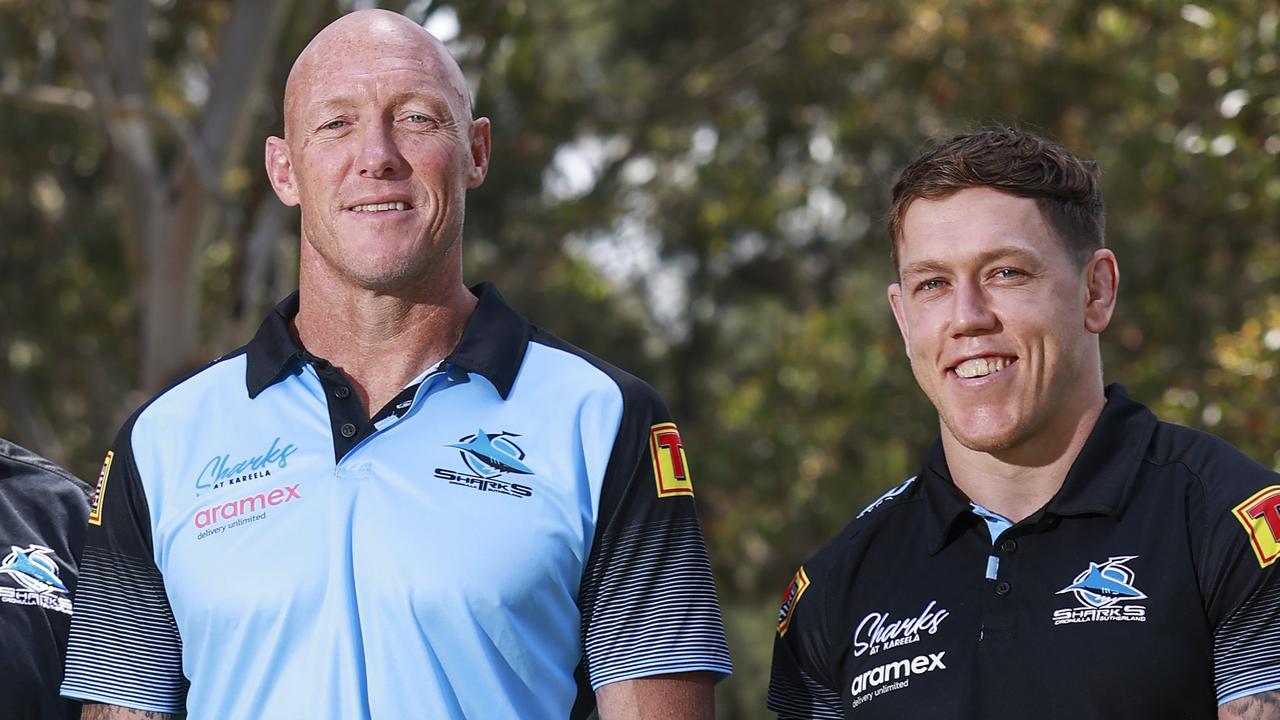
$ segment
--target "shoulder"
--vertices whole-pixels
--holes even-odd
[[[919,484],[916,476],[911,476],[883,493],[865,507],[837,534],[808,559],[803,566],[810,579],[821,578],[833,580],[855,574],[864,554],[874,539],[887,532],[901,531],[914,526],[912,522],[903,522],[904,518],[920,510]]]
[[[88,485],[64,469],[44,458],[14,443],[0,438],[0,482],[0,492],[7,492],[16,488],[20,482],[23,493],[42,492],[57,495],[66,494],[80,502],[87,502],[91,493]]]
[[[855,518],[800,566],[784,593],[778,613],[778,639],[801,649],[802,654],[825,662],[834,628],[828,626],[828,622],[838,623],[857,583],[859,571],[874,540],[885,531],[911,525],[901,521],[906,515],[918,510],[917,494],[918,484],[913,476],[886,491],[859,512]]]
[[[1233,505],[1255,493],[1280,484],[1280,475],[1258,463],[1224,440],[1209,433],[1167,422],[1158,422],[1144,460],[1150,466],[1158,471],[1182,473],[1202,491],[1210,505]]]
[[[200,407],[208,403],[224,404],[231,398],[242,397],[248,399],[245,370],[246,350],[242,347],[212,361],[176,381],[141,404],[125,422],[117,439],[117,446],[123,441],[131,442],[134,429],[140,426],[157,431],[172,432],[188,432],[193,420],[201,416]]]
[[[552,382],[570,391],[584,392],[601,391],[615,393],[628,411],[640,411],[655,415],[667,415],[667,409],[659,394],[648,382],[534,325],[526,359],[529,369],[540,376],[550,377]]]

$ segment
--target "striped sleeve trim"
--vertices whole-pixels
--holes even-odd
[[[770,683],[767,696],[768,707],[778,713],[780,720],[806,720],[812,718],[818,720],[842,720],[841,700],[838,694],[818,682],[801,668],[796,668],[800,682],[788,675],[775,673]]]
[[[178,714],[184,711],[187,683],[182,673],[181,643],[159,571],[150,563],[90,546],[84,549],[68,645],[65,674],[61,692],[65,697],[152,711]]]
[[[593,690],[607,683],[664,673],[706,671],[728,675],[732,668],[706,550],[696,517],[635,526],[602,536],[598,550],[600,561],[595,563],[584,584],[581,600],[583,618],[584,656],[588,680]]]
[[[1273,582],[1262,587],[1217,628],[1214,637],[1214,676],[1218,705],[1243,697],[1280,688],[1280,644],[1275,642],[1276,633],[1280,630],[1280,585]]]

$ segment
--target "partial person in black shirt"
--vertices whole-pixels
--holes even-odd
[[[60,699],[59,692],[79,556],[83,544],[89,508],[89,486],[52,463],[0,437],[0,717],[27,720],[62,720],[79,716],[79,704]]]
[[[780,609],[768,701],[782,718],[1082,719],[1280,719],[1280,575],[1280,477],[1213,436],[1161,421],[1116,385],[1104,386],[1098,339],[1114,312],[1120,273],[1117,258],[1103,243],[1104,215],[1098,168],[1055,143],[1012,129],[995,129],[952,138],[922,153],[902,174],[894,189],[890,225],[897,279],[887,292],[917,382],[938,411],[941,434],[918,473],[874,502],[798,571]]]

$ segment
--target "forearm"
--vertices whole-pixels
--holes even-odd
[[[1218,716],[1219,720],[1280,720],[1280,692],[1263,692],[1234,700],[1219,707]]]
[[[696,672],[651,677],[617,682],[602,686],[596,693],[601,720],[713,720],[715,716],[713,678],[712,673]]]
[[[186,714],[182,715],[136,709],[95,703],[85,703],[82,708],[81,720],[182,720]]]

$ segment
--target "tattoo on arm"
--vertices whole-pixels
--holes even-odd
[[[1218,714],[1219,720],[1280,720],[1280,691],[1260,693],[1240,698],[1220,706]]]
[[[140,710],[96,703],[85,703],[82,707],[81,720],[181,720],[186,714],[181,715],[159,712]]]

